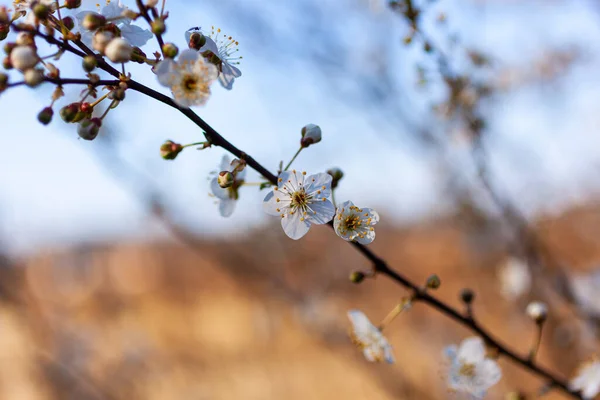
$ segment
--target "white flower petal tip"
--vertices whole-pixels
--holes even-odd
[[[580,366],[576,375],[569,383],[569,389],[581,393],[581,396],[586,400],[593,400],[600,392],[600,360],[593,360],[593,361],[585,363]]]
[[[513,257],[508,259],[498,272],[498,276],[500,283],[502,295],[509,300],[515,300],[528,293],[531,286],[532,280],[528,265],[522,260]]]
[[[231,90],[235,79],[241,77],[242,73],[236,66],[240,64],[242,57],[237,54],[239,50],[238,47],[239,42],[234,39],[230,36],[222,34],[221,29],[215,29],[213,26],[210,33],[199,27],[194,27],[185,32],[186,41],[190,43],[191,35],[196,32],[202,34],[206,40],[205,44],[198,50],[208,61],[216,66],[219,72],[218,79],[221,85],[227,90]]]
[[[283,171],[278,178],[278,186],[267,194],[263,202],[263,209],[267,214],[281,217],[282,227],[287,236],[295,240],[302,238],[308,231],[312,224],[324,224],[330,221],[335,213],[334,205],[327,199],[331,194],[331,176],[325,173],[306,176],[306,172],[293,171]]]
[[[448,373],[448,377],[447,381],[449,388],[455,391],[469,394],[475,398],[480,399],[484,397],[488,389],[497,383],[501,378],[502,374],[501,370],[496,361],[486,357],[486,351],[484,343],[482,339],[478,337],[472,337],[464,340],[458,347],[453,345],[445,348],[444,352],[446,357],[451,363]]]
[[[371,243],[375,238],[375,231],[374,227],[379,221],[379,216],[377,212],[369,208],[362,208],[356,207],[351,201],[347,201],[338,206],[334,220],[334,226],[336,234],[343,239],[347,241],[355,241],[364,245]]]
[[[204,105],[207,101],[211,94],[210,87],[217,77],[218,72],[215,66],[208,63],[193,50],[185,50],[180,56],[177,62],[169,59],[164,60],[158,63],[154,69],[160,84],[170,88],[172,92],[174,101],[181,107],[188,108],[192,106]]]
[[[235,171],[237,164],[232,165],[228,156],[224,155],[219,166],[221,171],[228,171],[232,173],[233,179],[233,183],[228,188],[222,188],[219,184],[217,177],[212,178],[210,182],[210,189],[213,196],[217,199],[219,212],[222,217],[230,217],[234,212],[237,201],[239,198],[239,189],[244,183],[245,170],[241,171],[242,172]]]
[[[363,351],[363,354],[368,361],[373,362],[386,362],[390,364],[395,362],[392,346],[378,328],[373,325],[365,314],[358,310],[350,310],[347,314],[352,325],[352,329],[350,335],[354,344]]]

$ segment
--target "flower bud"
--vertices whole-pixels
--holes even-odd
[[[160,150],[160,154],[163,159],[170,160],[174,160],[177,156],[183,149],[183,146],[168,139],[164,144],[161,145]]]
[[[142,64],[144,64],[147,58],[146,54],[138,47],[133,47],[132,51],[131,52],[131,61]]]
[[[32,87],[36,87],[41,84],[44,80],[43,70],[31,68],[24,72],[24,80],[27,86]]]
[[[65,0],[65,5],[67,9],[75,9],[80,7],[82,2],[81,0]],[[64,20],[63,21],[64,23]]]
[[[93,108],[89,102],[82,102],[79,107],[79,110],[84,113],[88,113],[88,114],[93,112]]]
[[[205,45],[207,40],[205,36],[198,32],[195,32],[191,34],[188,45],[191,49],[199,50]]]
[[[44,125],[48,125],[51,121],[54,113],[52,108],[50,107],[46,107],[40,111],[37,117],[39,122],[43,124]]]
[[[52,11],[50,7],[45,4],[41,3],[35,3],[33,7],[33,12],[36,17],[40,20],[46,20]]]
[[[63,120],[64,121],[68,123],[74,122],[76,116],[79,112],[79,109],[80,103],[72,103],[68,105],[63,107],[60,109],[59,114]]]
[[[27,32],[19,32],[15,40],[16,44],[20,46],[30,46],[35,49],[35,44],[34,42],[33,35]]]
[[[5,7],[7,6],[0,6],[0,24],[8,24],[11,22],[11,18],[7,8]]]
[[[8,56],[4,58],[2,62],[2,65],[5,70],[8,70],[13,69],[13,66],[9,56]]]
[[[87,140],[93,140],[97,137],[100,128],[102,124],[101,120],[98,118],[93,118],[91,119],[85,119],[80,122],[77,130],[78,134],[82,139]]]
[[[93,55],[86,55],[82,60],[82,68],[87,72],[92,72],[97,66],[97,60],[95,56]]]
[[[127,89],[119,87],[111,92],[109,96],[110,99],[119,101],[123,101],[125,98],[125,90]]]
[[[6,55],[10,55],[10,54],[15,47],[17,47],[17,44],[13,42],[8,42],[4,44],[3,49],[3,50]]]
[[[106,17],[100,14],[93,12],[88,12],[84,17],[81,26],[86,30],[90,31],[94,31],[106,24]]]
[[[332,181],[331,188],[333,189],[337,188],[339,181],[343,178],[344,174],[342,170],[338,168],[334,168],[327,170],[327,172],[331,177],[332,175]]]
[[[113,39],[115,35],[110,32],[96,32],[93,37],[92,42],[92,46],[94,49],[104,55],[106,47]]]
[[[539,324],[543,323],[546,319],[548,314],[548,309],[545,303],[535,301],[537,302],[530,302],[526,308],[526,312],[529,317],[537,323]]]
[[[8,23],[4,24],[0,23],[0,41],[6,39],[10,31],[10,26]]]
[[[434,290],[439,288],[441,284],[441,281],[439,277],[435,274],[429,276],[426,282],[426,287],[429,289],[434,289]]]
[[[355,271],[350,274],[350,281],[356,284],[360,283],[364,280],[366,276],[363,272],[359,271]]]
[[[0,72],[0,92],[4,90],[7,87],[9,79],[8,75],[4,73]]]
[[[115,38],[109,42],[105,49],[105,54],[112,62],[117,63],[124,63],[131,60],[132,52],[132,46],[124,39],[119,37]]]
[[[321,130],[319,126],[312,124],[308,124],[302,128],[301,133],[302,134],[301,145],[303,147],[307,147],[313,144],[317,143],[321,141]]]
[[[168,58],[175,58],[180,50],[172,43],[165,43],[162,48],[165,57]]]
[[[74,28],[75,24],[73,18],[69,16],[67,16],[62,19],[63,24],[68,30],[72,30]]]
[[[10,53],[10,62],[13,67],[21,71],[24,71],[32,68],[38,63],[39,59],[35,51],[32,47],[28,46],[16,46]]]
[[[161,35],[166,32],[166,27],[163,19],[162,18],[158,18],[154,20],[153,20],[151,24],[151,31],[156,35]]]
[[[231,187],[234,183],[235,179],[232,173],[228,171],[221,171],[218,176],[217,179],[218,183],[221,188],[227,188]]]
[[[460,295],[461,300],[467,305],[472,303],[474,299],[475,295],[473,291],[470,289],[466,288],[461,290]]]

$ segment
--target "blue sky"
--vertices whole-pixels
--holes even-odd
[[[215,24],[240,41],[243,75],[229,92],[215,85],[209,105],[194,110],[232,142],[274,171],[280,159],[288,160],[297,149],[301,126],[311,122],[322,126],[324,140],[301,154],[295,166],[313,173],[337,165],[347,173],[337,196],[339,202],[349,198],[359,205],[377,208],[385,220],[400,224],[441,214],[450,208],[442,188],[445,179],[435,156],[420,149],[407,127],[389,121],[371,105],[343,99],[324,79],[343,80],[343,70],[327,78],[311,60],[303,59],[304,48],[283,49],[275,37],[273,43],[261,42],[245,26],[212,3],[169,1],[170,16],[166,39],[184,47],[183,31],[190,26]],[[598,191],[597,169],[600,165],[597,102],[600,85],[595,77],[598,63],[592,44],[600,39],[599,14],[582,1],[473,2],[440,0],[436,7],[447,12],[451,29],[460,33],[465,44],[491,50],[498,66],[525,65],[550,47],[578,45],[585,57],[553,87],[528,86],[501,95],[491,108],[489,145],[496,180],[528,214],[557,212],[570,205],[583,202]],[[0,95],[0,144],[4,150],[0,177],[0,240],[10,252],[18,253],[56,244],[76,243],[85,240],[161,235],[161,227],[150,219],[135,197],[99,163],[94,150],[98,143],[78,140],[74,126],[66,125],[57,117],[49,127],[42,127],[34,116],[47,104],[52,88],[48,85],[41,89],[17,88]],[[203,235],[245,233],[248,228],[268,221],[269,216],[263,215],[260,204],[264,194],[251,187],[243,188],[236,213],[229,219],[220,218],[213,200],[208,195],[208,173],[216,168],[224,152],[219,148],[185,152],[174,162],[162,161],[157,150],[165,138],[184,143],[201,140],[201,133],[177,111],[130,92],[125,102],[109,114],[111,131],[118,140],[117,150],[137,169],[161,185],[180,220]],[[422,57],[417,49],[404,50],[398,42],[406,27],[376,0],[373,14],[343,22],[346,0],[323,2],[323,15],[362,46],[372,46],[373,38],[388,37],[389,56],[404,100],[410,102],[409,113],[417,120],[428,117],[424,110],[434,93],[415,88],[414,63]],[[274,19],[273,26],[280,26],[290,18],[275,0],[253,0],[244,5]],[[452,165],[470,175],[465,146],[455,145],[447,153]],[[132,68],[135,79],[162,91],[151,73],[138,66]],[[62,64],[62,77],[81,76],[74,58]],[[359,56],[344,60],[354,72],[363,67]],[[256,173],[249,173],[248,180],[258,181]],[[295,35],[292,24],[285,36]],[[156,50],[152,42],[144,50]],[[79,89],[68,87],[72,95]]]

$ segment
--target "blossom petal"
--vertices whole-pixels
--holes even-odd
[[[306,177],[306,185],[305,189],[308,194],[318,191],[318,190],[322,192],[316,198],[327,198],[331,196],[331,188],[332,178],[330,174],[324,173],[319,173]],[[325,188],[322,187],[325,186]]]
[[[310,227],[310,222],[307,220],[302,220],[302,216],[299,212],[295,212],[292,214],[290,213],[280,220],[283,228],[286,235],[292,239],[297,240],[303,237],[308,231]]]
[[[308,212],[307,218],[309,219],[311,223],[318,224],[323,224],[328,223],[332,219],[335,214],[335,208],[333,204],[328,200],[323,201],[319,201],[313,202],[310,205],[311,208],[315,213]]]
[[[458,358],[466,362],[475,364],[484,360],[486,352],[483,340],[478,337],[469,337],[471,338],[464,339],[461,344],[457,354]]]
[[[137,47],[141,47],[147,43],[154,35],[148,30],[132,24],[122,24],[118,27],[121,31],[121,36],[130,44]]]
[[[178,63],[183,63],[188,62],[193,63],[197,60],[199,56],[197,52],[195,50],[191,49],[187,49],[180,53],[178,60]]]
[[[215,55],[218,56],[219,54],[218,47],[216,43],[213,39],[206,35],[204,35],[206,39],[206,43],[198,50],[199,53],[203,53],[207,51],[209,51]],[[189,43],[189,38],[188,41]]]
[[[226,74],[221,72],[218,76],[219,83],[220,83],[222,87],[228,90],[232,90],[233,84],[235,78],[231,75]]]
[[[501,378],[502,374],[501,370],[498,364],[493,360],[489,359],[485,359],[478,364],[476,373],[478,378],[481,382],[481,386],[486,388],[486,389],[498,383]]]
[[[159,83],[164,86],[170,87],[173,80],[178,74],[174,71],[174,61],[171,59],[166,59],[161,61],[155,66],[154,71],[157,76]]]
[[[279,176],[280,181],[278,183],[278,187],[281,188],[285,187],[285,186],[293,188],[295,190],[304,185],[304,176],[300,173],[295,170],[291,171],[286,171],[282,172]]]
[[[235,199],[228,198],[228,199],[221,200],[219,206],[219,211],[222,217],[227,217],[231,216],[235,208],[236,203]]]
[[[375,328],[366,315],[362,312],[358,310],[349,310],[347,313],[349,319],[353,327],[354,332],[358,337],[360,341],[360,336],[364,336],[371,332],[373,328]]]
[[[364,238],[358,235],[353,239],[355,240],[359,243],[363,245],[365,245],[369,244],[374,241],[376,234],[375,236],[375,231],[367,231],[364,236]]]
[[[444,356],[450,360],[450,361],[454,361],[452,360],[456,359],[458,352],[458,347],[455,345],[450,345],[446,347],[445,347],[443,351]]]
[[[277,216],[281,216],[282,212],[282,209],[288,208],[289,202],[289,198],[286,199],[284,194],[277,190],[273,190],[268,193],[263,201],[263,209],[267,214]],[[281,201],[277,201],[278,198]]]

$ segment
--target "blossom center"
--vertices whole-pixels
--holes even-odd
[[[303,189],[294,192],[291,197],[292,197],[291,203],[292,207],[299,208],[303,208],[307,206],[308,204],[308,197]]]
[[[360,227],[361,223],[360,218],[357,214],[352,214],[347,216],[343,222],[343,226],[345,230],[349,231],[353,231]]]
[[[463,363],[460,368],[459,370],[459,374],[466,377],[471,378],[475,377],[475,365],[470,363]]]
[[[191,92],[196,90],[198,86],[198,80],[196,76],[192,75],[188,75],[184,77],[182,81],[182,85],[186,91],[190,91]]]

